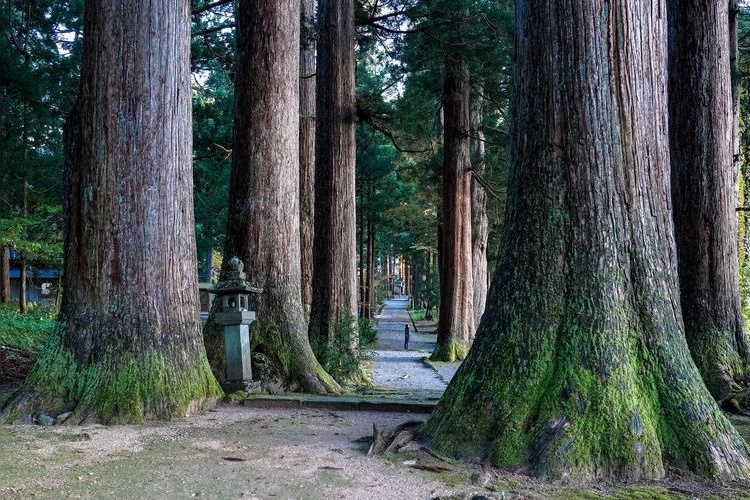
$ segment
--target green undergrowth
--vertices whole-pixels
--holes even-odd
[[[377,332],[374,326],[370,320],[363,318],[359,318],[358,322],[359,342],[360,350],[373,348],[375,343],[377,340]]]
[[[364,369],[363,363],[372,356],[369,347],[373,345],[377,335],[371,325],[355,319],[349,311],[343,311],[336,323],[334,329],[334,337],[329,344],[316,346],[315,352],[319,361],[326,371],[341,385],[347,387],[359,387],[368,385],[372,382]],[[353,349],[351,339],[356,336],[359,341],[359,349]]]
[[[423,321],[425,318],[426,310],[424,309],[409,309],[408,312],[412,321]]]
[[[0,309],[0,346],[4,346],[20,352],[38,352],[44,344],[47,337],[54,328],[57,309],[49,307],[38,307],[30,306],[28,314],[23,315],[18,312],[17,304],[1,304]]]
[[[423,321],[437,321],[438,316],[438,312],[437,308],[432,308],[428,317],[426,309],[409,309],[408,312],[412,321],[414,322]]]

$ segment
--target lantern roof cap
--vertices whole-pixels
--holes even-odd
[[[219,295],[226,295],[236,293],[261,293],[263,290],[250,284],[246,279],[246,275],[244,272],[244,265],[240,259],[235,256],[230,259],[227,263],[227,270],[225,274],[225,278],[217,283],[209,292]]]

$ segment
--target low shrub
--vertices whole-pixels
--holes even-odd
[[[49,307],[30,307],[28,314],[23,315],[18,312],[16,304],[2,304],[0,308],[0,345],[22,352],[38,352],[44,344],[47,337],[55,326],[56,309]]]

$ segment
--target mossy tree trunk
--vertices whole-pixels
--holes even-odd
[[[357,309],[355,183],[355,120],[356,114],[354,76],[355,65],[354,52],[354,0],[319,0],[318,11],[316,127],[315,226],[313,261],[313,297],[310,322],[310,337],[315,346],[327,346],[333,343],[338,325],[349,318],[356,320]],[[354,333],[349,340],[350,349],[357,351],[359,338]],[[356,324],[346,330],[356,333]]]
[[[86,1],[82,73],[78,100],[66,123],[65,217],[63,295],[59,324],[21,388],[1,412],[10,421],[40,410],[53,415],[72,410],[70,422],[93,421],[121,423],[178,417],[213,402],[221,393],[207,363],[200,332],[191,176],[190,23],[188,2],[174,0],[102,2]]]
[[[487,193],[476,177],[472,175],[471,188],[471,212],[472,228],[471,233],[472,245],[473,296],[474,325],[478,326],[485,309],[489,281],[488,274],[487,249],[489,221],[487,213]],[[482,118],[484,99],[481,95],[473,96],[471,111],[471,170],[480,176],[485,175],[485,136],[482,127]]]
[[[299,385],[304,391],[318,393],[339,392],[339,386],[323,369],[315,358],[309,343],[302,302],[300,245],[299,134],[299,62],[300,0],[263,0],[239,3],[237,38],[238,53],[235,81],[235,130],[224,262],[237,255],[244,262],[248,281],[264,290],[252,305],[258,315],[252,330],[264,350],[277,359],[288,382]],[[269,54],[273,54],[273,66],[268,63]]]
[[[313,246],[315,190],[315,137],[316,63],[315,4],[316,0],[301,0],[301,23],[299,109],[300,120],[299,129],[300,208],[301,268],[302,303],[306,315],[310,315],[313,293],[312,279],[313,271]]]
[[[669,120],[673,207],[682,311],[688,345],[705,383],[718,402],[730,401],[742,388],[738,383],[748,383],[750,351],[743,325],[739,288],[737,226],[733,137],[734,133],[734,111],[730,64],[730,39],[728,3],[705,0],[685,3],[671,0],[667,3],[669,19]]]
[[[427,423],[425,433],[440,450],[458,455],[479,458],[501,467],[547,478],[596,479],[661,478],[667,462],[709,477],[730,479],[750,477],[749,449],[714,402],[690,356],[682,327],[670,206],[666,84],[666,5],[655,0],[613,2],[604,10],[596,0],[551,3],[540,0],[519,0],[516,4],[516,51],[508,208],[498,266],[474,345]]]
[[[444,142],[441,243],[440,250],[441,267],[440,278],[440,304],[436,346],[431,356],[432,360],[451,361],[464,359],[474,338],[474,293],[472,259],[472,211],[470,147],[470,112],[469,83],[467,65],[460,57],[452,57],[446,60],[443,95],[444,123]]]

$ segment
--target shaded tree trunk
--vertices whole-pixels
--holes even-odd
[[[489,281],[488,276],[487,249],[489,220],[487,213],[487,196],[484,188],[473,176],[471,183],[472,253],[473,287],[474,326],[478,326],[485,309]],[[482,127],[483,97],[477,96],[472,99],[471,118],[471,157],[472,171],[483,177],[485,173],[485,139]]]
[[[660,478],[667,463],[708,477],[733,479],[750,476],[748,448],[708,393],[690,356],[682,327],[670,206],[666,87],[666,8],[656,0],[613,3],[605,10],[596,0],[577,0],[566,4],[534,0],[519,0],[516,5],[514,90],[508,208],[499,264],[489,293],[488,304],[473,347],[427,423],[426,433],[443,452],[472,457],[482,456],[495,465],[548,478],[568,478],[572,480]],[[565,33],[566,44],[559,44],[560,33]]]
[[[451,361],[464,359],[474,338],[474,294],[472,260],[472,232],[470,150],[469,82],[466,63],[459,58],[446,61],[443,103],[445,127],[444,136],[442,215],[440,257],[440,304],[436,346],[431,356],[432,361]]]
[[[27,291],[27,269],[25,256],[23,252],[19,252],[19,268],[20,272],[19,279],[19,314],[28,314]]]
[[[367,269],[367,277],[366,281],[367,291],[366,299],[367,305],[367,319],[372,321],[375,308],[375,295],[374,282],[376,261],[375,256],[376,249],[375,240],[375,225],[372,219],[372,214],[369,215],[367,226],[367,254],[368,258]]]
[[[366,303],[366,294],[367,296],[365,271],[366,267],[365,240],[365,227],[366,223],[365,219],[364,200],[364,186],[360,190],[358,210],[359,210],[358,239],[358,283],[359,317],[363,318],[367,318]]]
[[[315,13],[315,0],[301,0],[301,27],[299,91],[299,158],[301,262],[302,305],[306,315],[310,315],[313,293],[313,249],[315,190],[315,140],[316,62],[316,41],[314,17]]]
[[[224,261],[236,256],[244,262],[248,281],[265,290],[253,304],[258,318],[253,327],[254,345],[277,361],[288,384],[308,392],[320,393],[339,392],[340,388],[318,363],[310,346],[302,303],[300,251],[299,170],[299,0],[264,0],[255,2],[240,2],[238,12],[237,46],[238,50],[235,81],[235,132]],[[211,342],[221,353],[222,337],[219,331]],[[268,54],[273,54],[275,64],[271,68],[267,62]]]
[[[200,280],[206,283],[211,283],[213,279],[214,268],[213,259],[214,253],[213,249],[205,249],[203,252],[203,267],[202,265]]]
[[[52,415],[72,410],[69,422],[96,421],[119,423],[181,417],[214,402],[221,392],[208,366],[201,337],[198,304],[191,173],[190,30],[189,3],[175,0],[100,2],[86,1],[84,50],[79,98],[66,123],[65,249],[64,288],[59,324],[28,377],[1,413],[9,421],[40,410]]]
[[[7,246],[3,246],[0,250],[0,303],[9,303],[11,295],[10,272],[10,250]]]
[[[750,365],[750,353],[743,323],[739,291],[735,173],[733,158],[734,111],[730,64],[730,42],[728,3],[705,0],[686,4],[671,0],[668,2],[670,43],[669,60],[669,119],[673,209],[680,287],[680,298],[687,340],[694,359],[711,394],[720,402],[730,400],[742,390],[737,381],[746,382]]]
[[[313,267],[313,296],[310,324],[310,337],[315,346],[326,346],[332,344],[338,322],[356,320],[357,302],[355,220],[355,137],[354,128],[356,115],[354,89],[354,9],[352,0],[321,0],[319,4],[316,119],[315,225]],[[357,336],[351,335],[350,349],[357,350]],[[356,325],[352,325],[351,331],[356,333]]]

